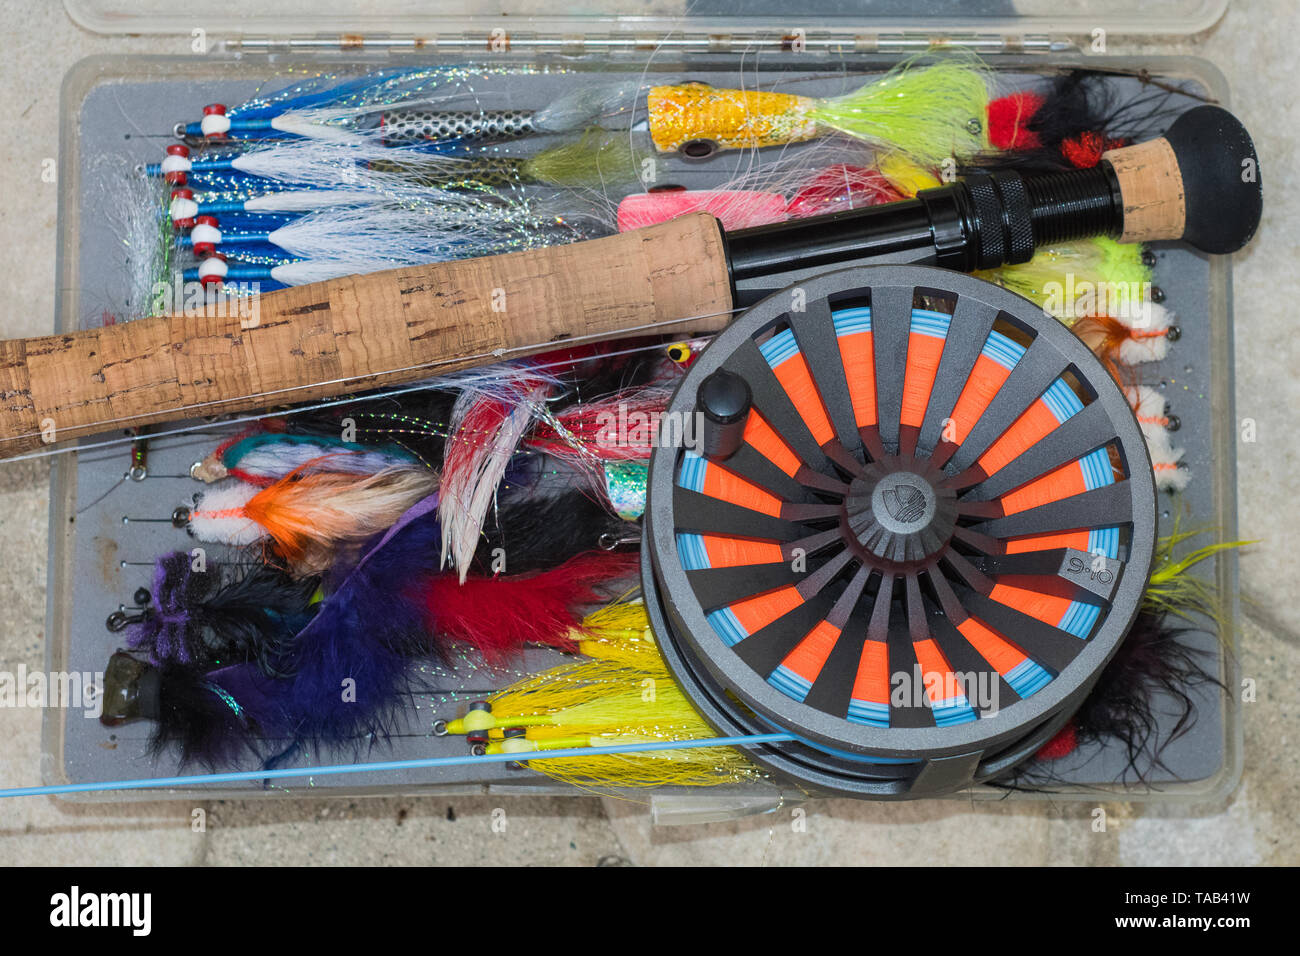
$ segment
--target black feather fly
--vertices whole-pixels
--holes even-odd
[[[1154,769],[1169,770],[1162,758],[1166,747],[1189,731],[1195,721],[1194,689],[1209,686],[1227,689],[1211,670],[1212,655],[1191,645],[1186,639],[1193,629],[1171,626],[1168,615],[1141,611],[1125,639],[1072,719],[1028,762],[1017,767],[1011,775],[992,784],[1008,790],[1047,791],[1059,780],[1054,763],[1082,746],[1120,746],[1126,759],[1123,776],[1145,783]]]
[[[1118,92],[1113,77],[1097,71],[1074,70],[1054,78],[1045,91],[1022,90],[994,100],[988,106],[989,139],[999,152],[981,156],[969,163],[965,169],[1016,169],[1023,172],[1044,173],[1096,166],[1103,151],[1157,136],[1182,112],[1201,99],[1194,92],[1164,87],[1148,87],[1130,98]]]
[[[487,518],[474,559],[475,571],[484,574],[525,574],[559,565],[577,555],[604,547],[627,536],[632,525],[611,513],[604,504],[582,489],[573,488],[553,493],[527,490],[508,498]]]
[[[223,663],[254,661],[273,672],[271,663],[283,643],[291,639],[311,618],[318,579],[295,580],[272,566],[260,566],[239,577],[230,565],[198,563],[188,552],[173,552],[160,558],[155,565],[150,605],[128,628],[128,646],[157,665],[171,663],[202,668]]]
[[[1118,741],[1125,749],[1130,771],[1142,777],[1140,766],[1165,769],[1160,756],[1165,747],[1188,731],[1194,721],[1195,709],[1190,690],[1209,684],[1225,690],[1223,683],[1205,667],[1209,654],[1191,647],[1185,640],[1191,629],[1170,626],[1165,617],[1143,611],[1073,719],[1078,741],[1085,744],[1109,740]],[[1176,717],[1169,729],[1160,731],[1161,717]]]

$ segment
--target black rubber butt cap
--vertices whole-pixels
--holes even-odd
[[[1176,155],[1183,182],[1186,207],[1186,226],[1183,239],[1202,251],[1214,254],[1234,253],[1244,247],[1255,234],[1262,214],[1262,187],[1257,154],[1249,133],[1235,116],[1220,107],[1206,105],[1195,108],[1181,115],[1165,135]]]

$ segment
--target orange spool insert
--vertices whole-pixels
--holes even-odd
[[[834,437],[834,431],[817,388],[802,354],[795,354],[773,369],[774,373],[812,434],[818,445],[824,445]]]
[[[946,340],[936,336],[919,333],[910,333],[900,424],[920,428],[923,423]]]
[[[874,351],[871,331],[838,336],[839,349],[855,417],[855,422],[859,428],[877,425],[878,416],[876,400]]]

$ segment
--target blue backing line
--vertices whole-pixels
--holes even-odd
[[[872,331],[871,320],[871,311],[869,307],[855,307],[835,311],[832,317],[837,336],[844,336]]]
[[[799,353],[793,333],[789,328],[768,339],[759,349],[771,368],[775,369],[787,360]]]
[[[679,556],[684,569],[688,571],[707,569],[711,567],[702,536],[695,533],[677,533],[676,538]]]
[[[201,784],[263,781],[296,777],[310,777],[437,768],[592,756],[593,752],[601,754],[623,754],[723,747],[754,747],[772,743],[795,742],[798,738],[791,733],[776,733],[675,741],[661,741],[594,748],[587,747],[523,754],[503,754],[471,755],[268,770],[228,772],[154,778],[139,778],[126,780],[0,789],[0,798],[172,787],[184,787]]]
[[[1013,369],[1025,352],[1025,348],[1003,334],[995,330],[990,333],[980,354],[996,362],[1007,370]]]
[[[889,706],[885,704],[852,698],[850,702],[846,719],[852,722],[880,728],[889,728]]]
[[[702,494],[708,465],[708,460],[693,452],[685,451],[683,455],[677,482],[678,486]],[[679,557],[685,570],[699,570],[711,567],[702,538],[697,534],[679,534],[677,538]],[[706,614],[707,620],[724,643],[730,647],[749,636],[729,608],[725,607]]]
[[[1039,664],[1031,659],[1027,658],[1003,676],[1007,683],[1021,699],[1025,699],[1048,684],[1052,679],[1051,674]]]
[[[1099,606],[1078,600],[1073,600],[1056,627],[1081,639],[1087,640],[1102,614]],[[1083,410],[1083,403],[1065,380],[1059,377],[1045,392],[1042,399],[1059,423],[1063,423]],[[1096,449],[1078,461],[1086,489],[1091,490],[1112,484],[1114,480],[1109,456],[1105,449]],[[1089,553],[1100,553],[1110,558],[1118,558],[1119,528],[1113,527],[1089,529]]]
[[[1094,554],[1100,551],[1104,556],[1114,559],[1118,558],[1119,528],[1113,527],[1094,529],[1090,532],[1089,551]]]
[[[1043,394],[1042,399],[1059,423],[1063,423],[1083,409],[1083,404],[1064,379],[1058,377]]]
[[[1079,462],[1084,475],[1086,486],[1089,490],[1111,484],[1113,480],[1113,472],[1109,456],[1104,448],[1099,448],[1080,459]]]
[[[948,699],[936,704],[931,704],[931,710],[937,726],[944,727],[977,721],[977,716],[971,707],[967,699],[963,696]]]
[[[945,339],[951,324],[951,316],[942,313],[914,308],[911,314],[910,332]]]
[[[1100,606],[1076,600],[1072,602],[1061,620],[1058,624],[1058,628],[1082,639],[1087,639],[1100,616]]]
[[[1106,449],[1102,448],[1094,451],[1079,461],[1084,473],[1086,487],[1090,490],[1109,485],[1114,483],[1113,469]],[[1119,546],[1120,530],[1116,525],[1107,527],[1091,529],[1089,537],[1089,552],[1095,554],[1100,553],[1109,558],[1116,559],[1119,555]]]
[[[691,451],[684,451],[678,477],[678,486],[702,494],[708,465],[707,459]]]
[[[728,647],[733,646],[750,635],[742,627],[729,607],[725,607],[706,614],[707,621]]]
[[[811,688],[811,683],[784,665],[780,665],[767,679],[768,683],[775,687],[787,696],[799,702],[804,700]]]

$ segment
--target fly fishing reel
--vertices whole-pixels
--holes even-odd
[[[1029,301],[975,277],[929,267],[880,265],[823,274],[762,300],[719,335],[690,368],[669,405],[660,445],[651,461],[642,576],[651,619],[667,664],[700,711],[723,735],[788,732],[795,740],[749,750],[754,759],[805,791],[891,798],[930,797],[994,778],[1033,754],[1076,710],[1132,624],[1150,572],[1156,533],[1154,482],[1141,431],[1118,386],[1082,341]]]

